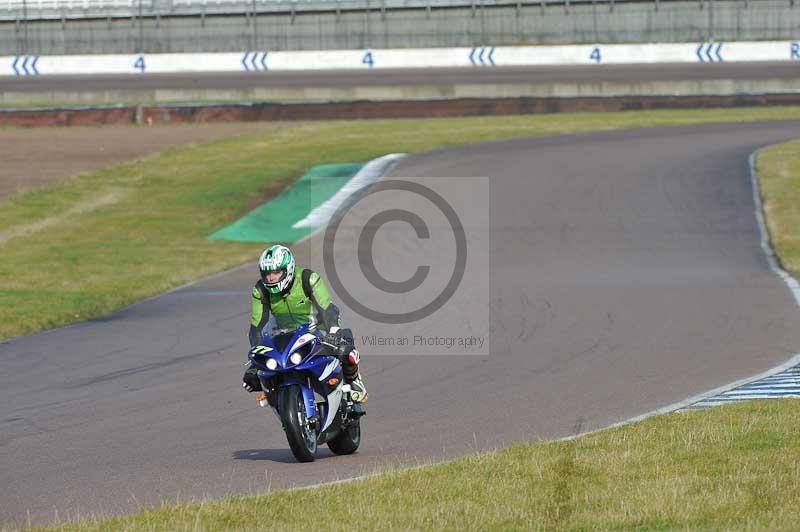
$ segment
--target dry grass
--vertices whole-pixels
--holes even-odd
[[[201,277],[253,260],[260,246],[208,240],[206,236],[241,216],[278,183],[298,177],[315,164],[365,161],[389,152],[419,152],[441,147],[526,136],[555,135],[582,131],[706,123],[800,118],[800,107],[778,108],[629,112],[450,119],[343,121],[275,124],[256,134],[214,142],[210,145],[171,149],[151,158],[73,178],[48,188],[19,195],[0,205],[0,280],[0,339],[105,315],[135,301]],[[114,203],[99,201],[110,194],[119,199]],[[40,295],[46,291],[46,309]]]
[[[784,268],[796,275],[800,274],[800,140],[763,149],[759,154],[756,161],[757,173],[760,185],[770,238]]]

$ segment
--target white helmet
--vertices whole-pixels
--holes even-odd
[[[261,255],[259,259],[259,267],[262,281],[270,293],[279,293],[291,286],[294,277],[295,265],[295,261],[292,253],[287,247],[280,245],[273,245],[265,250]],[[281,272],[280,278],[274,279],[270,279],[271,283],[267,281],[267,274],[271,272]]]

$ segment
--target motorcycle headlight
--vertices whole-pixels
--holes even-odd
[[[300,364],[302,361],[303,357],[301,353],[297,352],[294,352],[290,357],[290,362],[294,365]]]
[[[273,358],[269,358],[268,360],[267,358],[265,365],[268,369],[272,371],[276,370],[278,366],[278,362]]]

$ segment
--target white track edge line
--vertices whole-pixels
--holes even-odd
[[[770,269],[786,284],[793,296],[796,304],[800,307],[800,284],[787,272],[780,265],[770,241],[768,229],[764,217],[760,189],[756,172],[756,158],[762,149],[758,149],[749,155],[748,159],[749,173],[754,204],[754,212],[760,234],[760,244],[766,256]],[[800,364],[800,353],[798,353],[785,363],[754,376],[737,381],[670,405],[611,425],[607,427],[570,436],[555,441],[571,440],[578,437],[640,421],[652,416],[676,411],[694,404],[759,380],[776,375],[793,367]]]
[[[657,415],[672,413],[721,394],[762,379],[774,376],[800,364],[800,353],[796,353],[786,362],[756,375],[739,380],[686,399],[634,417],[599,428],[548,441],[560,442],[573,440],[585,436],[635,423]],[[800,284],[780,266],[770,242],[768,232],[763,213],[763,209],[758,182],[755,169],[755,160],[761,149],[752,153],[748,158],[749,170],[755,208],[755,216],[761,236],[761,246],[767,258],[771,270],[785,282],[793,295],[796,303],[800,307]],[[332,485],[346,483],[365,479],[380,473],[379,472],[365,475],[290,489],[295,490],[310,489]],[[411,470],[426,466],[418,466],[407,469]]]
[[[754,376],[743,379],[646,413],[596,429],[548,441],[553,442],[570,441],[585,436],[635,423],[657,415],[671,413],[706,399],[752,382],[778,374],[800,364],[800,353],[797,353],[785,363]],[[748,159],[753,196],[755,204],[755,214],[761,236],[761,246],[767,257],[771,269],[786,283],[793,295],[796,303],[800,306],[800,283],[779,266],[769,240],[768,233],[764,220],[759,188],[755,172],[755,159],[760,149],[751,154]],[[286,491],[297,491],[353,482],[381,474],[382,470],[369,474],[305,486],[290,488]],[[251,265],[245,264],[186,284],[163,293],[132,304],[118,311],[119,312],[145,302],[206,280],[214,278]],[[383,173],[387,172],[406,154],[393,154],[400,156],[388,163]],[[437,464],[431,463],[403,469],[409,471]],[[294,243],[299,243],[319,232],[320,228],[318,229]],[[60,328],[70,327],[80,324],[71,324]],[[14,339],[2,341],[0,345]],[[53,329],[44,333],[59,330]]]
[[[538,442],[542,444],[553,442],[571,441],[586,436],[636,423],[654,416],[676,412],[691,405],[742,385],[779,373],[800,363],[800,353],[797,353],[788,361],[763,373],[740,380],[666,406],[628,419],[599,428],[574,434],[569,436]],[[318,488],[364,480],[381,474],[386,471],[375,471],[375,472],[363,475],[305,486],[298,486],[286,489],[285,491],[295,491]],[[444,460],[440,462],[435,462],[402,469],[404,471],[411,471],[422,468],[441,464],[452,460]],[[497,450],[491,450],[464,456],[479,456],[485,454],[490,454]],[[528,442],[536,445],[537,442]]]
[[[294,224],[292,228],[317,228],[327,223],[340,207],[352,195],[362,189],[376,182],[383,177],[385,169],[404,156],[404,154],[392,153],[369,161],[330,198],[310,211],[305,217]]]
[[[754,151],[749,157],[748,161],[750,172],[750,176],[755,206],[755,214],[758,224],[761,236],[761,246],[767,257],[769,265],[773,272],[781,278],[785,283],[794,297],[796,303],[800,307],[800,284],[785,270],[781,266],[770,240],[768,229],[763,212],[763,205],[761,197],[761,192],[756,173],[756,159],[761,149]]]

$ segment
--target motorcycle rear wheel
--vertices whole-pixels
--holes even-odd
[[[302,392],[299,386],[294,385],[281,389],[280,396],[280,407],[281,419],[291,451],[297,460],[301,462],[314,462],[317,448],[317,433],[315,427],[307,417]]]
[[[338,455],[348,455],[356,452],[360,444],[360,419],[351,420],[349,425],[345,428],[332,440],[328,442],[328,446],[331,451]]]

